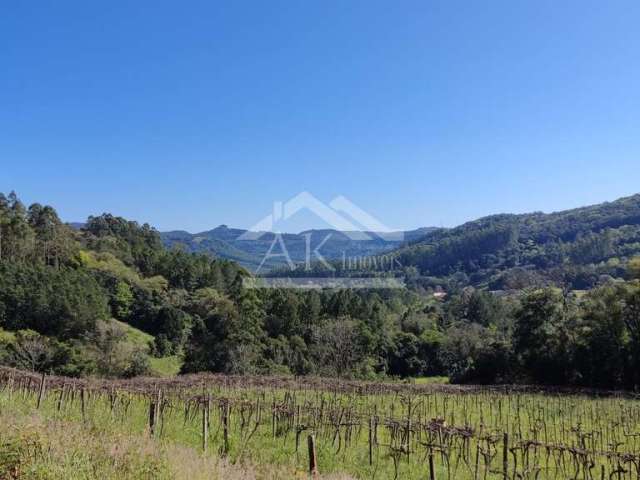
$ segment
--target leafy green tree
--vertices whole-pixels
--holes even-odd
[[[31,329],[45,335],[56,336],[62,338],[77,338],[95,329],[97,321],[108,318],[107,297],[93,277],[85,272],[71,269],[54,270],[48,267],[9,263],[1,263],[0,268],[0,304],[4,304],[5,327],[12,330]]]
[[[576,356],[576,368],[580,375],[578,382],[591,387],[610,388],[617,388],[622,385],[624,381],[626,346],[628,336],[623,318],[623,292],[619,287],[611,286],[604,286],[589,293],[582,303],[582,317],[580,327],[582,334],[578,342]]]
[[[298,296],[289,290],[282,289],[274,291],[269,297],[269,303],[267,307],[266,328],[267,333],[272,337],[277,337],[281,335],[290,336],[299,333],[299,318],[300,302]]]
[[[486,342],[487,335],[486,330],[481,326],[477,324],[470,324],[466,325],[461,323],[448,328],[446,331],[438,352],[439,356],[439,360],[444,367],[446,373],[454,383],[467,381],[473,377],[472,373],[475,367],[475,363],[483,346]]]
[[[218,372],[223,371],[224,360],[219,349],[219,339],[210,331],[203,319],[196,317],[194,320],[189,341],[185,344],[184,361],[181,369],[181,373],[191,373],[207,371]]]
[[[151,372],[151,367],[149,357],[145,352],[140,349],[135,349],[132,353],[129,360],[128,364],[125,368],[122,375],[126,378],[132,378],[132,377],[149,375]]]
[[[35,235],[35,241],[33,256],[45,264],[57,267],[61,264],[68,264],[73,256],[77,253],[70,229],[60,221],[56,211],[50,206],[45,206],[35,203],[30,206],[28,210],[27,219],[28,223]]]
[[[180,349],[185,341],[187,332],[191,325],[191,317],[183,311],[175,307],[169,305],[160,309],[157,316],[157,333],[164,336],[172,345],[171,353],[177,353]]]
[[[265,314],[260,300],[254,289],[243,289],[236,301],[238,315],[233,317],[233,321],[227,325],[227,335],[225,341],[225,346],[228,352],[228,359],[225,371],[236,373],[256,373],[263,346],[262,342],[264,337],[263,323]]]
[[[466,375],[466,380],[475,383],[488,384],[513,383],[515,372],[513,366],[513,353],[511,343],[503,339],[492,339],[484,342],[475,353],[473,365]]]
[[[640,386],[640,288],[634,286],[625,300],[622,315],[629,335],[630,341],[631,368],[630,373],[631,381],[629,387],[635,390]]]
[[[389,356],[388,374],[404,377],[423,375],[427,368],[427,362],[420,355],[421,351],[419,338],[411,333],[399,332],[393,340],[394,344]]]
[[[113,311],[116,318],[123,321],[127,319],[131,312],[131,308],[134,300],[134,296],[131,288],[128,283],[118,280],[116,284],[115,294],[113,298]]]
[[[301,336],[293,335],[289,340],[289,357],[285,360],[291,372],[297,375],[304,375],[310,373],[312,370],[312,366],[309,360],[309,349],[304,340]]]
[[[99,251],[107,251],[114,254],[128,265],[133,265],[146,275],[152,275],[157,257],[163,250],[162,243],[156,230],[146,224],[140,225],[136,222],[128,220],[105,213],[97,217],[90,216],[84,228],[86,236],[85,240],[90,248]]]
[[[0,262],[3,258],[3,241],[6,237],[6,232],[10,219],[10,213],[8,200],[4,194],[0,191]]]
[[[191,334],[185,348],[185,362],[183,368],[184,373],[205,370],[232,373],[258,373],[263,356],[264,340],[263,322],[265,315],[262,303],[255,290],[242,288],[241,279],[237,279],[234,291],[237,297],[233,300],[220,296],[205,318],[195,317]]]
[[[561,293],[552,289],[541,289],[530,292],[522,299],[520,308],[516,313],[516,326],[514,334],[514,347],[520,358],[521,364],[526,375],[530,375],[535,382],[555,384],[562,384],[567,381],[567,372],[569,348],[566,335],[567,317],[566,305]]]
[[[322,313],[323,307],[320,296],[317,292],[312,290],[304,295],[302,302],[298,305],[300,309],[299,313],[299,317],[302,323],[307,327],[317,323]]]

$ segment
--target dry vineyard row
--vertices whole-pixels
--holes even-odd
[[[173,379],[85,380],[48,376],[4,368],[0,370],[0,384],[4,398],[87,423],[98,417],[148,431],[149,435],[185,443],[240,461],[247,459],[254,461],[293,462],[313,475],[319,471],[346,471],[360,478],[489,479],[640,479],[640,403],[631,395],[584,396],[584,392],[539,391],[524,387],[491,387],[417,386],[284,378],[203,375],[179,377]]]

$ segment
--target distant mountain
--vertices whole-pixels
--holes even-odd
[[[67,225],[73,229],[76,230],[80,230],[86,227],[86,222],[67,222]]]
[[[495,290],[517,290],[531,286],[554,284],[581,290],[588,289],[607,280],[625,278],[628,260],[640,254],[640,193],[611,202],[551,213],[505,214],[492,215],[449,229],[428,227],[404,232],[400,235],[371,232],[349,232],[327,229],[280,235],[293,263],[305,263],[306,251],[318,249],[327,261],[339,261],[344,256],[351,258],[385,254],[394,258],[394,273],[426,286],[460,287],[468,285]],[[271,248],[274,255],[284,253],[274,233],[257,233],[222,225],[212,230],[194,234],[184,231],[174,231],[159,233],[165,246],[182,248],[186,251],[204,253],[234,261],[255,272]],[[259,273],[272,271],[273,275],[290,275],[285,257],[281,255],[266,260]],[[330,271],[324,271],[320,262],[314,262],[313,273],[335,275]],[[81,223],[69,223],[71,227],[79,229],[85,226]],[[349,271],[349,275],[357,275],[358,271]],[[251,240],[242,240],[249,235]]]
[[[280,256],[268,258],[260,270],[264,271],[286,265],[287,261],[282,247],[273,232],[256,233],[241,229],[229,228],[225,224],[211,230],[194,234],[183,231],[161,232],[161,238],[166,246],[183,248],[190,252],[208,253],[218,257],[233,260],[255,272],[271,248],[271,254]],[[291,261],[295,263],[305,262],[307,250],[313,251],[319,249],[320,254],[328,260],[340,259],[344,254],[348,257],[378,255],[398,248],[406,243],[419,241],[437,229],[430,227],[392,234],[372,232],[345,232],[328,229],[306,231],[295,234],[285,233],[280,236]],[[241,239],[246,233],[251,233],[250,240]]]
[[[414,267],[420,277],[430,277],[435,282],[452,282],[459,285],[487,286],[492,289],[517,289],[540,284],[552,284],[569,286],[575,289],[586,289],[608,279],[625,277],[627,260],[640,254],[640,194],[610,202],[547,214],[539,212],[527,214],[500,214],[479,219],[451,229],[435,231],[423,239],[401,247],[392,253],[404,267]]]

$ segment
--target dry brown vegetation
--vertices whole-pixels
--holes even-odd
[[[1,394],[5,402],[47,412],[55,419],[73,420],[84,427],[96,425],[146,436],[166,448],[163,459],[182,456],[187,460],[174,462],[197,470],[187,476],[198,479],[198,465],[219,456],[225,458],[205,467],[208,474],[231,464],[247,478],[270,478],[276,468],[275,478],[304,477],[313,455],[307,453],[307,439],[315,438],[318,463],[322,472],[348,472],[359,478],[446,479],[584,479],[636,479],[640,474],[640,405],[634,394],[619,395],[609,391],[596,397],[594,392],[540,390],[529,387],[468,387],[350,382],[336,380],[197,375],[169,379],[99,380],[80,380],[61,377],[46,377],[4,368],[0,372]],[[160,464],[141,445],[136,447],[155,469]],[[168,467],[171,479],[179,476]],[[204,458],[197,455],[197,449],[205,452]],[[82,465],[96,461],[89,457]]]

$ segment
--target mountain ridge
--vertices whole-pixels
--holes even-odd
[[[192,234],[182,230],[159,232],[163,243],[170,248],[182,248],[190,252],[208,253],[215,256],[236,261],[252,271],[281,267],[287,264],[282,247],[274,232],[251,232],[247,230],[229,227],[223,224],[210,230]],[[280,237],[292,262],[297,263],[305,261],[308,251],[318,249],[325,258],[334,260],[344,255],[351,256],[368,256],[382,254],[392,250],[409,241],[415,241],[428,235],[438,229],[434,227],[423,227],[414,230],[393,232],[343,231],[332,229],[313,229],[295,233],[281,233]],[[253,233],[251,240],[240,239],[247,233]],[[264,260],[271,250],[272,256]],[[362,235],[362,239],[351,238]]]

